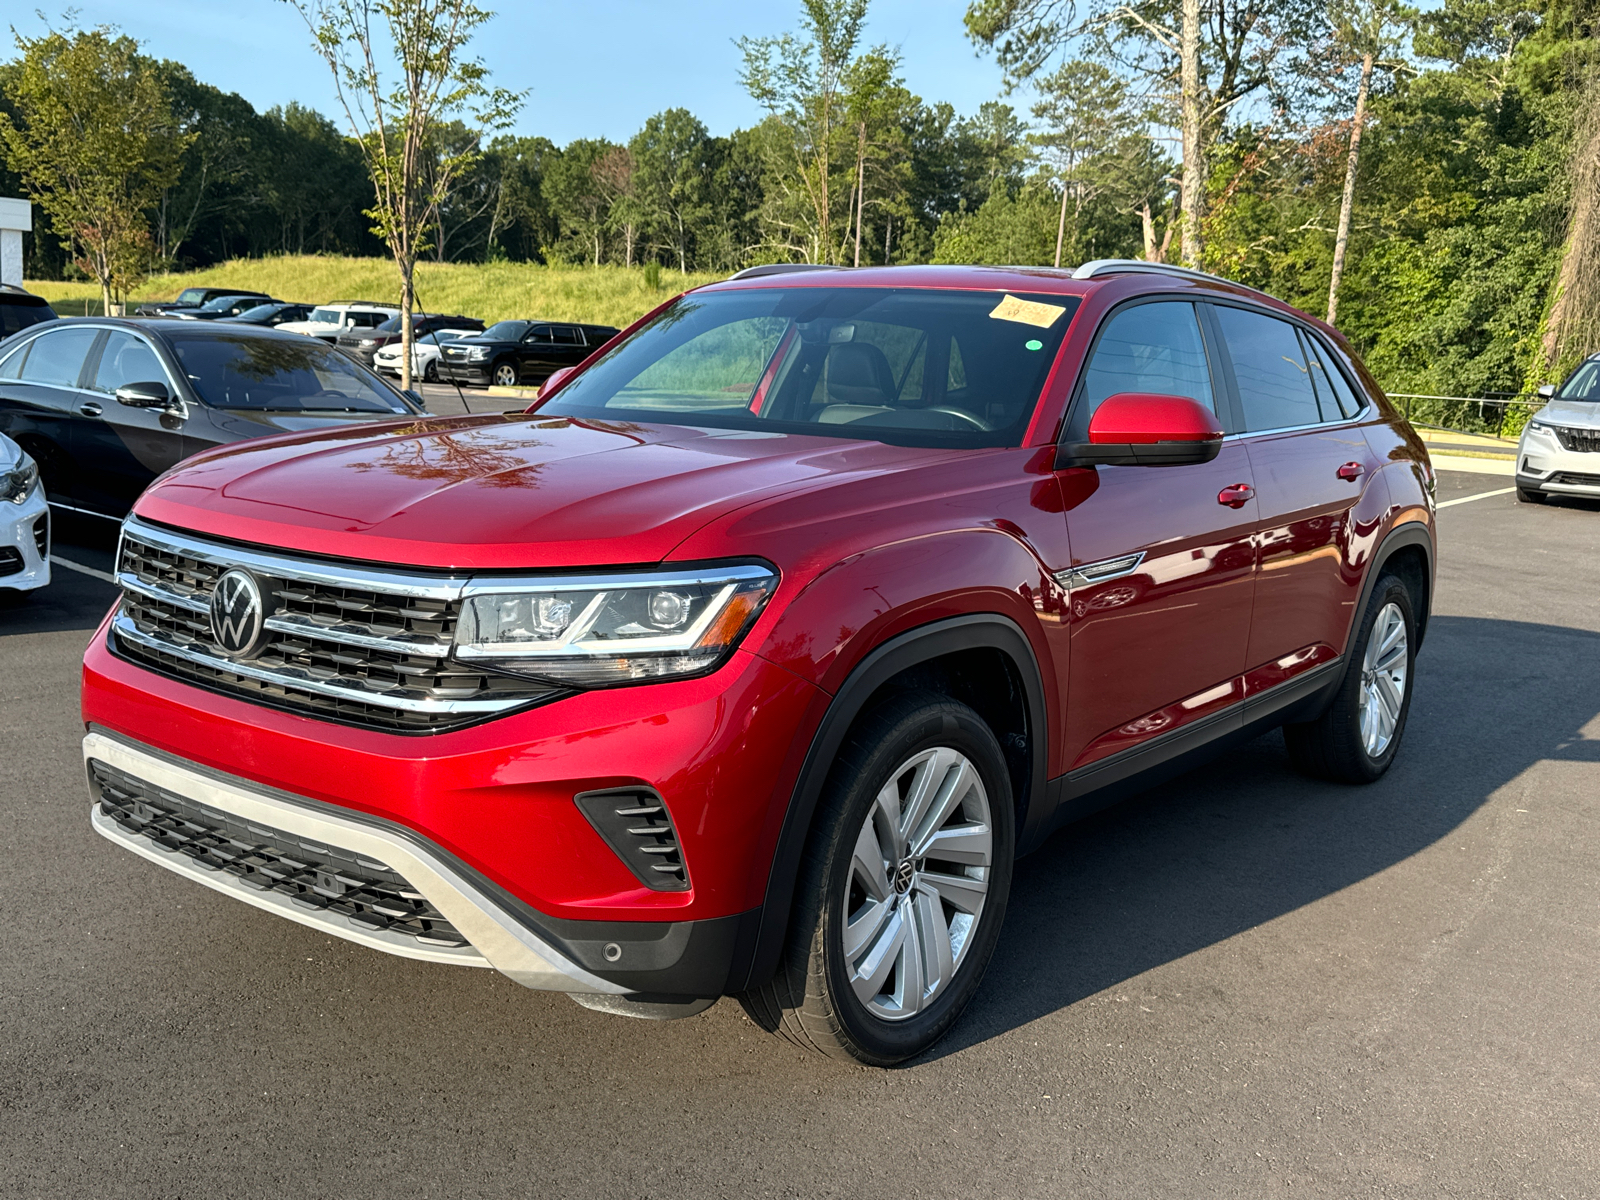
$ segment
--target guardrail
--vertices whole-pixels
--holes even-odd
[[[1388,396],[1411,422],[1457,432],[1504,436],[1519,431],[1527,416],[1537,411],[1547,403],[1545,398],[1529,393],[1491,393],[1476,397],[1400,393],[1388,392]]]

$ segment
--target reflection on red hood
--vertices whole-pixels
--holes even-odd
[[[518,414],[386,423],[233,444],[187,463],[151,486],[134,508],[145,519],[235,540],[343,558],[439,567],[525,569],[656,562],[707,522],[757,499],[833,477],[856,477],[939,456],[941,452],[834,438],[530,416]]]

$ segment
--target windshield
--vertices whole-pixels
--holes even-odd
[[[215,408],[275,411],[332,411],[408,413],[413,411],[400,396],[342,354],[313,339],[266,334],[248,335],[241,332],[212,336],[172,335],[171,345],[193,387],[205,403]]]
[[[200,288],[189,288],[182,291],[174,303],[181,304],[199,305],[204,301],[206,294],[206,289]]]
[[[1580,402],[1600,402],[1600,360],[1592,359],[1581,364],[1567,379],[1556,394],[1557,399]]]
[[[307,320],[317,323],[339,324],[341,320],[341,314],[338,310],[327,308],[317,308],[312,310]]]
[[[483,340],[519,341],[530,326],[532,322],[524,321],[508,320],[498,322],[489,327],[485,332],[478,336]]]
[[[246,322],[264,322],[286,306],[269,303],[265,303],[243,310],[238,316],[238,320]]]
[[[225,296],[216,298],[201,307],[202,312],[224,311],[232,307],[246,297],[234,296]]]
[[[965,447],[1018,445],[1077,303],[1076,297],[970,291],[784,287],[689,294],[569,382],[539,413],[858,438],[902,444]]]

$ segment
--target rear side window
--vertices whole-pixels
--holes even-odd
[[[552,326],[551,331],[553,340],[558,344],[569,345],[583,345],[583,340],[580,332],[576,327],[568,326]]]
[[[1364,407],[1330,353],[1313,338],[1301,331],[1301,336],[1309,351],[1308,359],[1313,380],[1325,420],[1331,421],[1353,417]]]
[[[1232,363],[1246,431],[1261,431],[1315,424],[1323,420],[1305,348],[1294,325],[1253,311],[1219,305],[1214,308]]]
[[[1090,416],[1107,397],[1127,391],[1186,396],[1216,411],[1208,360],[1195,309],[1191,302],[1160,302],[1132,305],[1115,313],[1104,327],[1084,375],[1083,394],[1073,414],[1074,432],[1083,436]]]
[[[27,382],[56,386],[75,387],[88,352],[100,331],[90,326],[55,330],[41,335],[34,341],[20,377]]]
[[[7,303],[0,299],[0,338],[8,337],[36,324],[55,319],[55,315],[52,309],[42,304],[23,304]]]

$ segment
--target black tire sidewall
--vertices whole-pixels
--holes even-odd
[[[941,698],[904,717],[883,734],[861,770],[841,785],[823,868],[819,930],[827,990],[834,999],[834,1012],[861,1060],[887,1066],[917,1054],[939,1040],[960,1015],[979,986],[1003,924],[1013,867],[1015,836],[1015,808],[1005,759],[991,730],[970,708]],[[903,1021],[886,1021],[869,1013],[850,986],[842,939],[843,917],[841,903],[856,838],[878,791],[896,768],[918,752],[940,746],[958,750],[976,765],[988,795],[994,852],[985,907],[971,946],[949,987],[927,1010]]]
[[[1400,746],[1407,721],[1415,685],[1416,624],[1411,595],[1404,582],[1395,575],[1385,575],[1378,580],[1363,616],[1361,635],[1355,647],[1340,702],[1339,718],[1349,723],[1348,735],[1355,751],[1353,767],[1366,779],[1375,780],[1387,771]],[[1368,754],[1360,732],[1359,707],[1365,657],[1378,614],[1391,602],[1399,608],[1405,623],[1407,639],[1407,668],[1405,692],[1393,735],[1383,753],[1375,758]]]

